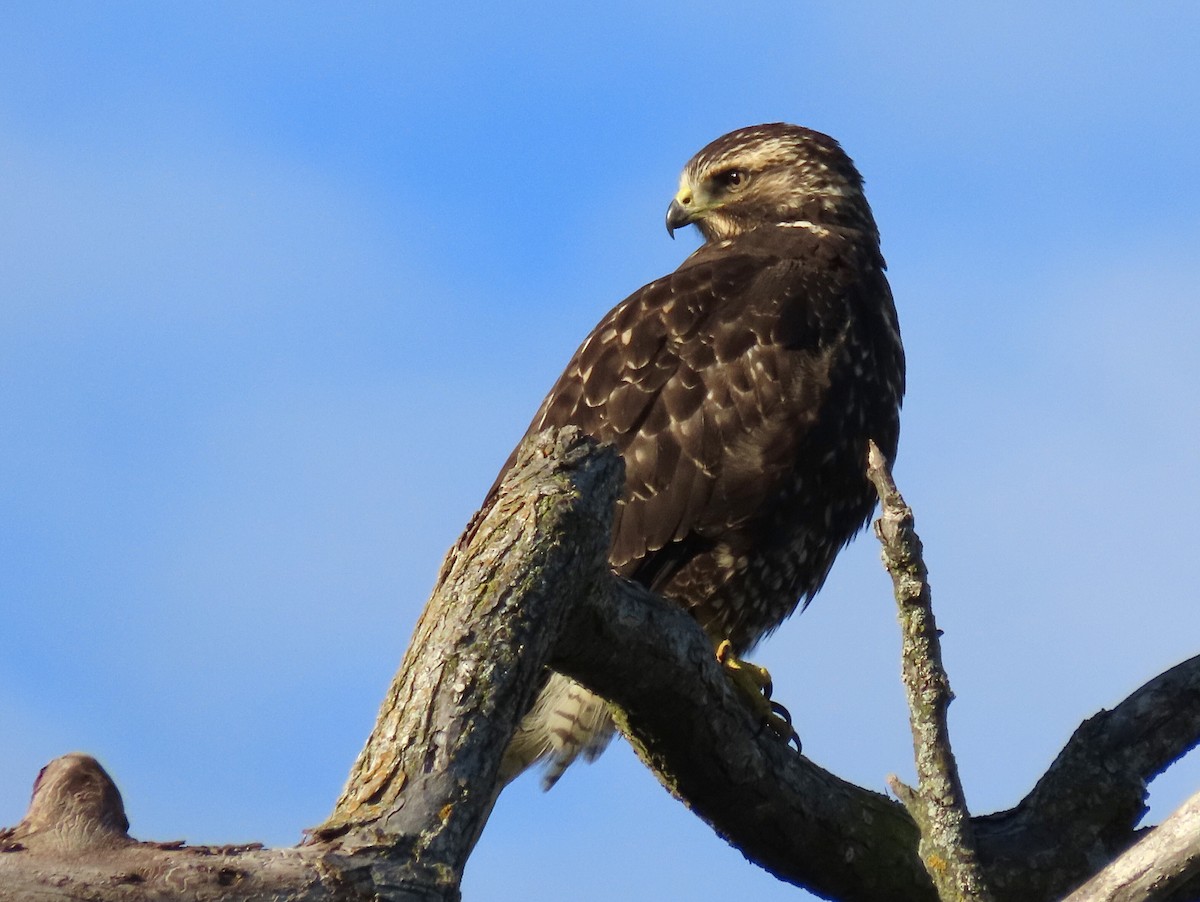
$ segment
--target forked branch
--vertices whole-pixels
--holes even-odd
[[[667,787],[729,842],[780,877],[840,900],[937,900],[918,854],[918,829],[901,804],[824,771],[758,726],[717,665],[711,644],[699,626],[677,606],[613,576],[606,566],[608,519],[620,479],[618,458],[572,431],[539,435],[523,450],[517,467],[452,550],[372,734],[330,818],[300,848],[276,850],[137,842],[127,835],[115,788],[91,758],[70,755],[53,763],[38,784],[28,817],[0,835],[0,899],[30,900],[281,900],[456,900],[462,867],[491,809],[499,757],[548,662],[612,700],[625,733]],[[1133,843],[1145,783],[1200,738],[1200,657],[1178,666],[1082,726],[1031,795],[1012,811],[972,820],[983,870],[999,902],[1057,899]]]

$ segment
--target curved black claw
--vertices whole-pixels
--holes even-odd
[[[782,733],[780,738],[785,738],[791,745],[792,743],[798,753],[802,753],[802,743],[798,734],[794,728],[791,715],[787,708],[778,702],[770,701],[771,712],[786,724],[788,733],[785,737]]]

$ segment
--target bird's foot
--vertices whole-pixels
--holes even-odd
[[[740,659],[734,654],[730,640],[723,640],[719,645],[716,652],[717,659],[758,717],[761,723],[782,739],[795,745],[797,752],[801,751],[801,741],[792,724],[791,715],[784,706],[771,700],[772,684],[770,673],[764,668]]]

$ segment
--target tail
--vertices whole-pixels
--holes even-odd
[[[546,759],[546,768],[542,782],[544,790],[552,787],[570,765],[581,755],[590,763],[607,747],[614,733],[614,727],[607,703],[601,698],[569,678],[551,670],[545,685],[517,729],[502,760],[500,772],[501,785],[505,785],[536,762]]]

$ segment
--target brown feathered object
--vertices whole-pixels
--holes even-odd
[[[820,589],[839,550],[864,526],[876,497],[864,474],[869,438],[891,459],[896,452],[905,360],[876,225],[854,164],[831,137],[805,128],[776,123],[740,129],[713,141],[687,163],[666,217],[669,231],[694,223],[706,240],[676,271],[638,290],[608,313],[581,345],[535,415],[528,432],[574,424],[598,439],[615,443],[626,464],[626,484],[616,512],[610,560],[614,569],[686,607],[713,638],[744,653]],[[592,759],[605,747],[613,729],[603,701],[566,677],[553,672],[511,744],[502,772],[507,780],[539,759],[548,759],[547,786],[580,754]]]

